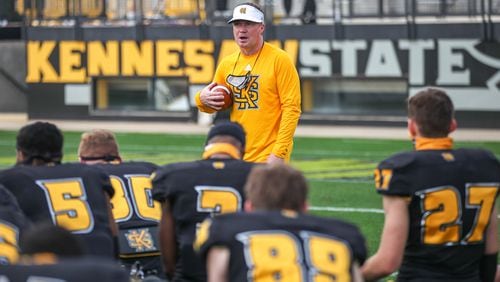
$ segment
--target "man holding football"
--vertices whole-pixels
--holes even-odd
[[[301,112],[301,104],[300,83],[297,71],[292,61],[286,52],[264,41],[263,34],[265,29],[264,14],[259,6],[252,3],[245,3],[235,7],[231,18],[228,23],[232,23],[234,40],[239,47],[238,51],[224,58],[218,66],[212,83],[203,88],[195,97],[197,107],[200,111],[210,113],[230,108],[230,119],[241,124],[247,133],[247,143],[245,155],[245,160],[255,162],[288,162],[293,148],[293,137]],[[222,88],[213,89],[218,86],[224,86],[232,95],[232,104],[224,101],[226,91]]]

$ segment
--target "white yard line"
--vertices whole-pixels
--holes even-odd
[[[375,213],[382,214],[385,212],[381,209],[361,208],[338,207],[327,207],[311,206],[310,205],[309,210],[314,211],[323,211],[344,212],[349,212],[370,213]],[[497,218],[500,219],[500,215],[498,215]]]
[[[325,207],[311,206],[310,205],[309,210],[316,211],[325,211],[344,212],[351,212],[370,213],[377,213],[382,214],[385,212],[381,209],[361,208],[338,207]]]

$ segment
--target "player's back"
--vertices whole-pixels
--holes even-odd
[[[234,212],[242,209],[244,200],[243,188],[249,172],[255,164],[234,159],[209,159],[185,163],[178,163],[165,166],[159,169],[153,179],[153,189],[154,198],[162,202],[168,200],[175,222],[176,238],[180,254],[177,263],[175,278],[182,278],[196,281],[205,279],[205,269],[200,260],[194,252],[192,245],[194,241],[197,226],[207,217],[221,213]]]
[[[113,189],[110,184],[108,175],[95,168],[80,164],[63,164],[50,166],[35,166],[19,165],[0,172],[0,181],[16,198],[22,211],[34,223],[50,221],[54,224],[64,227],[82,239],[88,252],[92,254],[112,258],[114,254],[113,241],[109,224],[108,203],[105,193],[111,198],[113,194]]]
[[[409,196],[410,201],[410,229],[403,262],[399,272],[398,279],[408,279],[418,277],[428,280],[432,279],[453,281],[478,281],[479,262],[484,252],[485,234],[500,186],[500,165],[494,156],[485,150],[471,149],[458,149],[456,150],[424,150],[398,154],[382,162],[377,169],[379,175],[377,191],[385,195]]]
[[[201,250],[202,256],[206,256],[210,248],[220,246],[228,248],[230,252],[229,281],[253,281],[269,279],[270,281],[278,278],[282,281],[312,281],[318,279],[335,277],[340,281],[351,281],[354,262],[360,265],[366,260],[366,248],[364,239],[358,228],[351,224],[330,218],[322,218],[292,211],[260,211],[222,215],[204,223],[197,237],[201,239],[195,243]]]
[[[17,265],[1,266],[0,277],[0,281],[7,282],[49,281],[86,282],[93,281],[126,282],[130,281],[129,275],[116,263],[106,260],[90,257],[85,258],[71,259],[63,260],[54,264],[26,265]]]
[[[111,183],[115,191],[115,195],[111,201],[113,208],[113,214],[119,228],[119,235],[120,257],[121,261],[130,269],[135,262],[139,261],[144,271],[148,274],[162,275],[159,249],[158,230],[158,224],[161,214],[161,204],[153,200],[152,195],[152,185],[150,175],[158,168],[155,164],[147,162],[124,162],[117,164],[99,164],[95,166],[110,175]]]

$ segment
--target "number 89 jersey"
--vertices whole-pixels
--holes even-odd
[[[229,274],[228,281],[287,281],[291,282],[312,281],[352,281],[353,266],[355,262],[359,265],[363,264],[366,258],[365,240],[357,228],[351,224],[330,218],[322,218],[315,216],[288,211],[258,211],[254,212],[221,215],[203,223],[197,238],[195,246],[205,258],[211,248],[220,246],[227,247],[230,252]]]
[[[484,252],[485,235],[499,189],[500,181],[500,166],[498,160],[488,151],[476,149],[458,149],[456,150],[421,150],[397,154],[381,162],[375,172],[375,180],[377,192],[383,195],[407,197],[409,202],[410,228],[402,266],[399,272],[399,278],[423,277],[450,280],[467,277],[478,277],[479,261]]]

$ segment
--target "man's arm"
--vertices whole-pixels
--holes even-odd
[[[276,71],[276,80],[279,98],[281,103],[281,118],[276,142],[272,150],[272,154],[268,159],[268,163],[275,162],[277,158],[286,159],[290,154],[289,150],[291,150],[294,135],[301,113],[301,99],[300,80],[296,69],[290,58],[285,54],[278,58],[279,62]]]
[[[480,274],[482,281],[487,282],[491,282],[495,281],[495,277],[497,269],[498,240],[497,239],[497,210],[495,206],[490,217],[489,224],[488,228],[486,232],[486,236],[485,249],[483,257],[480,264]]]
[[[383,195],[383,203],[385,214],[385,220],[379,248],[377,252],[365,262],[362,268],[363,277],[368,281],[378,279],[389,275],[398,269],[402,261],[404,250],[408,235],[409,223],[409,218],[408,205],[406,199],[402,197]]]
[[[163,258],[164,268],[166,272],[168,277],[173,277],[175,270],[177,250],[175,232],[175,223],[168,200],[165,200],[162,204],[162,213],[159,226],[160,250]]]
[[[208,282],[228,282],[229,265],[230,253],[227,247],[216,246],[211,248],[208,252],[207,257],[207,263],[206,265]]]
[[[363,282],[364,280],[361,271],[361,269],[357,261],[356,260],[353,264],[352,279],[353,282]]]

